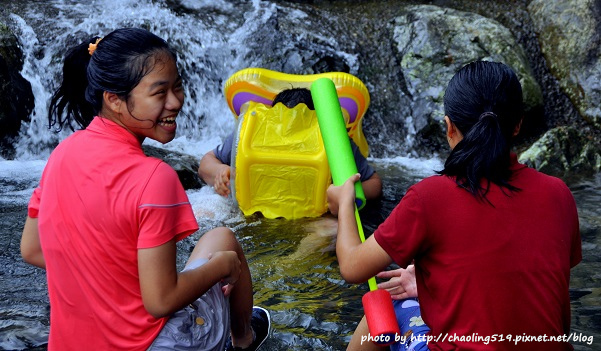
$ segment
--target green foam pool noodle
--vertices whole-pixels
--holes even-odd
[[[328,161],[332,175],[334,185],[342,185],[349,177],[358,172],[351,146],[335,85],[331,79],[327,78],[321,78],[313,82],[310,89]],[[366,201],[361,182],[355,182],[356,202],[356,206],[360,209],[365,205]]]

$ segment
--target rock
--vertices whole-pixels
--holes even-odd
[[[409,98],[410,102],[413,107],[411,116],[407,116],[408,130],[414,130],[418,144],[435,136],[438,142],[434,144],[436,150],[445,144],[442,121],[444,116],[443,99],[446,86],[456,71],[467,63],[477,60],[499,61],[505,63],[514,69],[519,78],[523,88],[523,94],[526,112],[543,105],[541,89],[531,71],[526,55],[509,30],[498,22],[474,13],[428,5],[408,6],[392,22],[394,44],[397,50],[396,59],[401,68],[404,84],[401,88]]]
[[[599,2],[594,0],[533,0],[528,7],[538,35],[542,51],[550,70],[558,79],[561,87],[575,105],[584,119],[601,130],[601,69],[601,33],[599,29],[601,25],[601,6]]]
[[[174,168],[177,173],[182,184],[186,190],[200,188],[206,184],[202,181],[197,172],[199,165],[199,159],[190,155],[147,145],[143,145],[143,150],[147,156],[155,157],[161,159]]]
[[[0,22],[0,126],[0,148],[1,146],[0,156],[6,158],[11,158],[14,156],[13,141],[18,135],[22,121],[29,121],[29,116],[34,107],[34,99],[31,84],[21,76],[20,72],[23,66],[23,62],[22,53],[18,45],[17,38],[12,34],[7,26]]]
[[[571,182],[582,178],[591,176],[601,170],[601,147],[592,139],[585,134],[580,130],[573,127],[566,126],[554,128],[546,132],[544,136],[537,141],[528,149],[519,156],[519,161],[544,173],[558,177]]]
[[[333,69],[346,71],[359,77],[370,90],[371,103],[364,120],[363,129],[372,146],[370,153],[374,158],[402,154],[431,155],[447,148],[441,121],[443,117],[442,98],[446,85],[456,70],[465,64],[478,59],[501,61],[513,67],[521,80],[527,109],[541,115],[543,104],[541,89],[531,71],[527,56],[511,31],[499,22],[472,12],[427,5],[412,6],[406,3],[399,3],[394,6],[381,2],[333,3],[321,6],[293,5],[278,5],[278,10],[258,26],[253,38],[258,38],[256,42],[251,40],[246,46],[262,67],[295,74],[312,74]],[[530,128],[542,131],[548,129],[542,117],[528,119],[529,123],[541,124]]]

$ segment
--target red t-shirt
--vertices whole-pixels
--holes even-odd
[[[570,317],[569,282],[571,268],[581,261],[581,245],[577,209],[571,192],[561,180],[545,175],[518,163],[512,154],[513,175],[510,183],[522,191],[510,192],[492,184],[487,197],[493,205],[478,200],[466,190],[458,187],[453,178],[445,176],[429,177],[411,187],[388,218],[374,233],[375,239],[397,264],[405,266],[415,259],[417,285],[423,319],[430,328],[432,337],[440,336],[440,340],[429,342],[429,350],[497,350],[501,349],[540,350],[571,350],[571,344],[554,342],[514,342],[516,336],[559,336],[570,333]],[[470,335],[472,340],[489,337],[479,342],[466,342]],[[511,335],[511,342],[500,342],[501,338],[507,339]]]
[[[38,219],[39,235],[46,266],[51,311],[50,324],[49,350],[146,350],[168,319],[155,319],[144,308],[141,296],[137,260],[137,249],[159,246],[174,238],[179,240],[196,231],[198,226],[186,194],[174,170],[161,160],[145,156],[136,138],[123,128],[106,119],[96,117],[85,130],[76,132],[61,143],[52,153],[44,170],[39,186],[34,192],[29,204],[28,215]]]

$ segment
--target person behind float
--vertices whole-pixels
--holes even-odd
[[[410,345],[433,350],[465,349],[474,350],[572,350],[570,343],[556,339],[569,333],[571,321],[569,291],[570,269],[581,261],[581,243],[577,210],[571,192],[561,180],[541,173],[518,162],[516,154],[510,151],[512,139],[519,133],[523,116],[522,89],[517,76],[508,65],[495,62],[476,61],[461,68],[450,81],[444,95],[446,134],[451,151],[439,175],[426,178],[411,187],[390,215],[363,244],[359,239],[354,213],[354,183],[360,178],[355,174],[341,186],[328,188],[328,197],[339,203],[338,232],[336,251],[342,276],[350,283],[362,283],[394,262],[409,270],[388,272],[388,277],[401,274],[402,284],[397,281],[387,286],[397,298],[416,295],[411,282],[414,273],[419,299],[419,309],[424,322],[431,330],[428,335],[434,338],[426,345]],[[349,343],[349,350],[365,350],[375,345],[363,342],[369,332],[364,317]],[[404,300],[394,300],[398,320],[407,318],[401,306]],[[515,336],[542,337],[536,342],[516,342]],[[408,346],[395,344],[392,350]],[[544,341],[543,335],[555,337]]]
[[[222,144],[205,154],[201,159],[198,171],[201,178],[209,185],[213,187],[218,194],[227,197],[230,193],[231,160],[233,141],[235,137],[235,131],[226,137]],[[367,200],[371,200],[379,198],[382,192],[382,184],[381,179],[374,169],[368,163],[366,159],[361,153],[357,145],[350,138],[353,153],[361,179],[362,184]],[[283,90],[277,94],[272,103],[274,107],[278,102],[283,104],[289,108],[293,108],[297,105],[302,103],[306,105],[310,110],[314,110],[313,103],[310,90],[303,88],[292,88]],[[332,201],[329,205],[329,210],[334,216],[337,212],[337,204]]]
[[[50,303],[50,319],[49,350],[152,350],[175,349],[220,350],[239,347],[255,351],[269,335],[270,318],[267,310],[253,306],[251,275],[242,249],[232,231],[226,228],[217,228],[201,235],[182,272],[177,272],[175,244],[198,230],[198,225],[187,196],[174,170],[163,161],[144,155],[141,145],[146,137],[165,144],[174,139],[177,127],[177,117],[184,103],[184,91],[176,63],[176,54],[163,39],[143,29],[123,28],[85,42],[67,52],[63,69],[63,82],[52,98],[49,114],[50,125],[71,127],[73,122],[86,129],[77,131],[60,143],[50,156],[38,186],[31,197],[21,243],[21,253],[25,261],[46,270]]]

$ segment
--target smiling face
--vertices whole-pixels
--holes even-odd
[[[164,52],[159,52],[151,59],[150,66],[152,70],[142,78],[138,85],[131,91],[125,100],[113,96],[106,97],[113,113],[108,114],[110,119],[121,125],[139,139],[140,143],[147,137],[164,144],[174,139],[177,127],[176,118],[183,105],[184,95],[181,78],[178,72],[174,59],[168,54]]]

